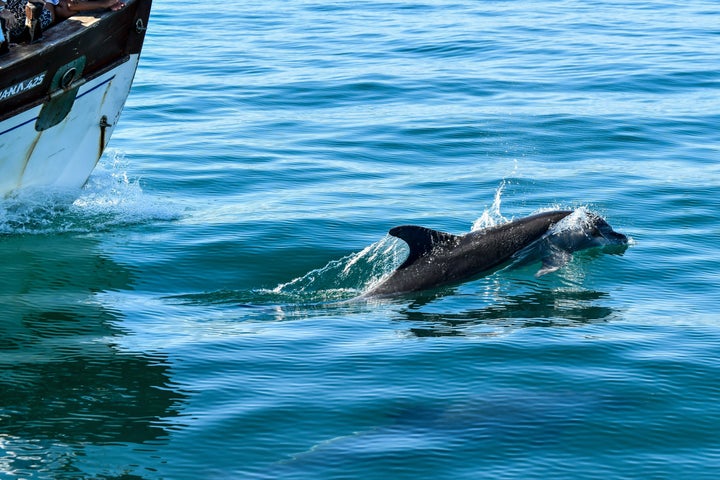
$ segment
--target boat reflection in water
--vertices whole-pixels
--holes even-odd
[[[0,198],[19,190],[52,188],[76,189],[85,183],[103,152],[117,123],[130,89],[139,60],[152,0],[128,0],[125,7],[116,11],[95,11],[73,16],[47,29],[40,38],[30,43],[11,45],[8,52],[0,55]]]
[[[186,398],[171,381],[168,361],[163,354],[130,352],[120,346],[125,333],[121,328],[122,314],[102,304],[101,292],[132,289],[133,271],[101,253],[95,240],[77,235],[0,235],[0,300],[3,310],[0,322],[0,474],[15,478],[102,478],[128,471],[123,459],[123,451],[141,448],[149,452],[168,438],[170,426],[179,426],[179,415]],[[92,455],[96,448],[103,448],[104,455]]]

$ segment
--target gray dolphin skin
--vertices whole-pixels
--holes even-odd
[[[628,240],[625,235],[615,232],[605,220],[588,211],[586,221],[563,228],[553,228],[560,222],[574,212],[569,210],[561,210],[539,213],[501,225],[460,235],[455,235],[417,226],[399,226],[390,230],[389,234],[406,242],[410,250],[407,259],[391,274],[379,284],[368,291],[361,297],[380,297],[420,291],[464,281],[490,271],[514,259],[531,260],[539,256],[544,263],[537,276],[555,271],[567,262],[574,251],[605,245],[626,245]]]

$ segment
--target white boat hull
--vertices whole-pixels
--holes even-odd
[[[79,89],[71,110],[59,124],[42,131],[36,131],[36,123],[42,109],[40,105],[0,122],[0,198],[20,190],[43,188],[51,188],[61,190],[79,188],[86,182],[102,154],[117,123],[130,89],[139,59],[139,54],[132,54],[127,61],[82,85]]]

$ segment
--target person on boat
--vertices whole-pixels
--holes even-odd
[[[63,20],[72,16],[80,12],[102,9],[108,9],[114,11],[119,10],[125,7],[125,3],[118,0],[47,0],[46,7],[47,9],[47,3],[53,2],[54,18],[55,22]]]
[[[46,0],[40,18],[41,28],[44,30],[56,23],[72,16],[80,12],[103,9],[118,10],[124,7],[126,4],[118,0]],[[25,7],[29,0],[7,0],[5,12],[10,12],[13,16],[8,16],[7,21],[10,39],[16,41],[21,40],[26,26],[26,18]]]
[[[17,41],[21,39],[26,27],[26,16],[25,7],[29,0],[8,0],[4,12],[6,16],[6,25],[9,35],[11,41]],[[53,13],[49,8],[44,8],[40,17],[40,22],[43,30],[52,25],[54,17]]]

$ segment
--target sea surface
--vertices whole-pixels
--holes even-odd
[[[28,193],[0,200],[0,479],[598,479],[713,479],[720,473],[720,7],[716,1],[440,0],[245,1],[225,3],[155,0],[140,67],[110,148],[82,191]],[[556,273],[535,277],[539,264],[503,269],[465,283],[393,298],[355,299],[403,261],[407,248],[386,234],[393,225],[416,224],[458,234],[555,208],[595,212],[632,240],[625,251],[585,250]]]

